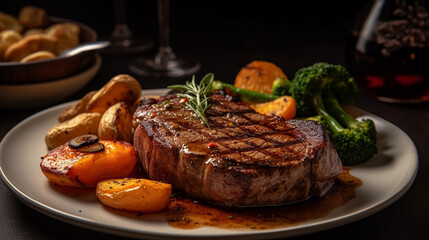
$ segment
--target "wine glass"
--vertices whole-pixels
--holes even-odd
[[[201,66],[199,62],[177,58],[170,45],[170,36],[169,13],[169,0],[157,0],[159,30],[159,47],[158,52],[154,58],[148,58],[140,57],[136,59],[129,64],[129,69],[136,74],[143,76],[160,78],[163,77],[179,77],[193,74],[199,70]]]
[[[149,39],[142,37],[138,37],[134,36],[127,23],[126,16],[126,4],[125,0],[114,0],[114,11],[115,22],[114,29],[110,37],[110,41],[111,43],[110,47],[105,49],[104,52],[115,53],[135,53],[144,51],[149,49],[153,47],[153,41]]]

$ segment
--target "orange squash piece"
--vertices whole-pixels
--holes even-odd
[[[290,96],[282,96],[275,100],[269,102],[254,104],[250,104],[250,107],[259,113],[269,115],[275,115],[280,116],[287,120],[289,119],[293,119],[295,117],[296,113],[296,104],[294,98]]]
[[[147,179],[113,179],[109,180],[105,180],[98,183],[96,190],[96,195],[102,203],[110,207],[118,209],[148,213],[159,212],[168,208],[171,200],[171,196],[172,186],[169,184]]]
[[[241,69],[235,78],[234,87],[242,88],[263,93],[272,94],[272,86],[274,81],[278,78],[282,77],[287,79],[287,77],[281,68],[274,64],[270,62],[266,61],[261,61],[255,60],[250,63]]]
[[[136,171],[137,167],[137,152],[131,144],[121,141],[108,141],[100,140],[99,142],[103,144],[105,149],[103,151],[94,153],[87,153],[79,151],[79,149],[72,149],[66,143],[48,152],[42,159],[40,166],[42,171],[50,182],[61,186],[78,187],[96,187],[98,182],[106,179],[132,177]]]

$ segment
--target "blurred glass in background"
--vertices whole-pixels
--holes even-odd
[[[399,103],[414,103],[427,102],[429,98],[429,17],[426,0],[376,0],[369,2],[368,6],[363,10],[354,27],[351,31],[346,46],[346,59],[349,70],[364,93],[381,101]]]

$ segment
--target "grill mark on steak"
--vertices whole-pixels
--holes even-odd
[[[212,150],[212,153],[217,153],[228,154],[234,152],[247,152],[257,147],[264,153],[272,158],[280,158],[280,156],[270,151],[264,151],[264,149],[272,147],[282,147],[289,146],[303,142],[299,140],[295,140],[287,134],[293,129],[291,128],[281,131],[276,131],[271,123],[274,117],[267,117],[261,118],[260,114],[254,114],[251,109],[240,108],[241,112],[236,113],[232,118],[232,111],[226,111],[223,106],[224,111],[213,118],[213,114],[207,116],[211,124],[211,130],[203,131],[199,133],[195,130],[201,130],[205,128],[203,125],[195,125],[195,120],[185,118],[194,118],[187,114],[183,114],[183,109],[174,109],[167,111],[163,111],[157,112],[158,117],[162,117],[164,122],[168,125],[172,125],[169,122],[174,120],[174,124],[177,124],[176,128],[169,126],[164,127],[162,134],[166,136],[174,136],[188,139],[187,143],[193,143],[197,145],[205,144],[208,141],[216,141],[220,146],[224,146],[226,149],[220,152],[218,148]],[[224,145],[224,141],[233,140],[236,144],[240,141],[244,141],[255,137],[260,138],[265,143],[261,146],[251,142],[247,147],[239,148],[232,146]],[[236,127],[229,127],[227,123],[233,123],[227,119],[232,119]],[[183,120],[177,120],[176,116],[183,117]],[[232,109],[237,109],[236,104]],[[217,134],[212,134],[213,129]],[[258,160],[253,158],[253,163]],[[262,124],[255,124],[255,121]],[[268,119],[270,121],[262,121]]]
[[[278,161],[272,160],[277,159],[280,161],[288,161],[297,160],[297,158],[285,158],[282,156],[297,156],[298,151],[291,146],[302,144],[302,139],[296,139],[289,135],[289,131],[281,131],[274,134],[271,132],[263,132],[258,134],[254,132],[247,131],[243,134],[237,134],[236,132],[231,136],[215,137],[211,134],[205,136],[210,140],[216,141],[217,147],[209,149],[211,155],[219,155],[224,154],[239,153],[241,157],[246,157],[252,159],[253,164],[256,162],[275,165]],[[203,145],[207,145],[207,140],[202,139],[198,136],[187,136],[188,141],[187,144],[191,151],[195,151],[194,149],[199,148]],[[263,154],[266,156],[259,155],[260,159],[251,154],[255,149],[258,149],[257,153]],[[181,132],[181,137],[185,134],[189,135],[188,131]],[[268,162],[262,159],[271,159]],[[302,151],[303,147],[296,149]],[[259,138],[260,142],[256,142]],[[229,130],[233,130],[230,127]]]
[[[211,107],[205,113],[212,129],[209,129],[195,117],[192,111],[186,109],[185,104],[180,103],[181,98],[171,95],[157,100],[155,104],[150,101],[145,101],[151,104],[141,104],[134,115],[133,124],[135,129],[134,144],[139,153],[141,165],[150,178],[172,183],[175,188],[185,190],[189,195],[221,205],[232,206],[266,205],[293,202],[305,199],[312,195],[323,195],[343,168],[341,163],[324,130],[318,124],[296,120],[286,121],[279,117],[263,115],[255,112],[251,108],[227,95],[211,95],[210,100]],[[164,100],[168,100],[170,107],[166,108],[160,105]],[[217,146],[209,148],[209,142],[215,142]]]

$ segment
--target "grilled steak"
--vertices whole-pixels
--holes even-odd
[[[134,145],[138,152],[142,168],[150,178],[170,183],[177,189],[183,190],[189,195],[218,205],[233,206],[276,205],[304,200],[311,196],[321,196],[330,188],[336,177],[342,170],[342,164],[325,131],[321,125],[313,121],[293,120],[286,121],[280,117],[263,115],[256,112],[243,103],[227,95],[215,94],[210,97],[211,105],[206,114],[210,124],[210,129],[194,116],[193,112],[187,109],[181,98],[171,94],[158,100],[144,100],[134,115]]]

